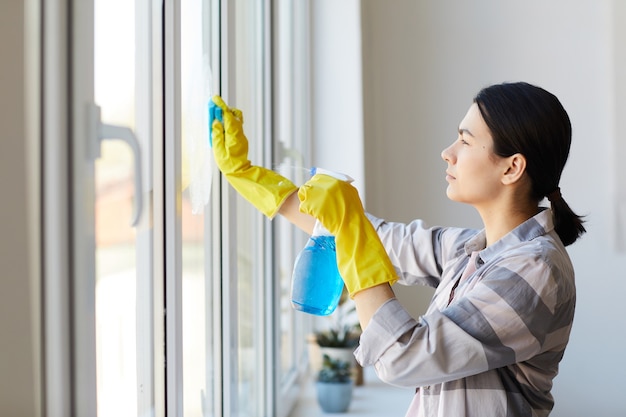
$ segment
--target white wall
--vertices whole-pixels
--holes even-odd
[[[477,90],[490,83],[522,80],[537,84],[556,94],[570,115],[574,131],[571,153],[561,181],[562,194],[576,212],[587,215],[587,235],[569,248],[577,273],[578,305],[571,340],[553,390],[556,400],[553,417],[598,416],[626,416],[626,397],[623,393],[626,373],[626,301],[626,254],[618,252],[615,242],[617,195],[626,184],[624,171],[623,120],[626,115],[624,80],[626,73],[623,47],[626,7],[621,0],[531,0],[512,2],[489,0],[462,1],[362,0],[365,159],[367,210],[386,219],[406,221],[420,216],[431,224],[480,226],[479,218],[471,208],[448,201],[445,195],[444,163],[439,152],[456,137],[456,129]],[[431,292],[411,290],[400,294],[401,300],[419,314]]]

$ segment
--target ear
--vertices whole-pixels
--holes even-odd
[[[506,185],[513,184],[519,181],[523,176],[525,172],[526,168],[526,158],[522,154],[518,153],[505,159],[505,171],[502,177],[502,183]]]

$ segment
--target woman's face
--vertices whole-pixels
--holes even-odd
[[[459,126],[457,140],[447,148],[443,150],[441,156],[447,162],[446,179],[449,184],[447,188],[447,195],[451,200],[470,204],[478,208],[493,201],[502,190],[502,176],[506,170],[506,160],[493,153],[493,142],[490,130],[483,119],[477,104],[473,103]]]

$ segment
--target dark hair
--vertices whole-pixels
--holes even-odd
[[[559,183],[561,175],[569,154],[572,131],[570,120],[567,113],[556,96],[541,88],[524,82],[494,84],[481,90],[474,99],[480,110],[482,116],[491,132],[495,154],[502,157],[508,157],[519,152],[526,157],[526,171],[532,183],[531,195],[538,203],[545,197],[550,196],[556,231],[565,246],[572,244],[585,232],[582,218],[574,213],[560,194]]]

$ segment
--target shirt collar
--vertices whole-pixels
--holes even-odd
[[[550,232],[554,229],[553,219],[551,210],[541,207],[541,211],[536,215],[527,220],[518,226],[489,247],[486,247],[486,234],[484,229],[465,243],[465,253],[470,256],[472,252],[476,251],[480,252],[479,256],[482,262],[486,262],[498,253],[505,249],[516,245],[522,242],[529,241],[546,234]]]

